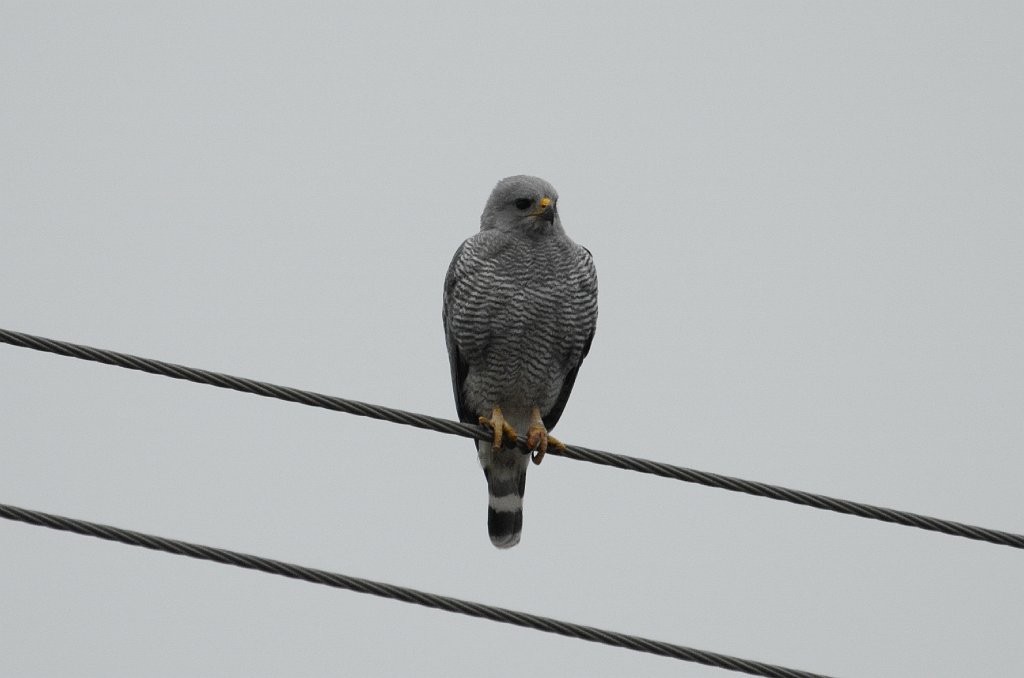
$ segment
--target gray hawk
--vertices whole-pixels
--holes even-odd
[[[525,431],[533,462],[539,464],[549,446],[565,447],[548,433],[558,422],[594,336],[597,317],[597,279],[591,253],[566,236],[557,209],[558,194],[549,183],[536,177],[519,175],[500,180],[492,192],[482,213],[480,232],[464,241],[450,264],[444,284],[443,321],[459,421],[485,425],[494,431],[491,440],[475,443],[488,485],[488,529],[491,541],[498,548],[510,548],[520,541],[526,473],[531,456],[514,448],[518,431]]]

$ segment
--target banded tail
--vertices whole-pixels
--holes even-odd
[[[525,492],[526,474],[531,456],[516,449],[505,449],[494,454],[490,443],[480,441],[478,445],[478,452],[488,485],[489,502],[488,511],[488,530],[491,541],[494,546],[501,549],[510,548],[519,543],[522,529],[523,517],[523,496]]]

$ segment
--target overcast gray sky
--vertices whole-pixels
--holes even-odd
[[[565,441],[1024,533],[1024,189],[1024,9],[1020,3],[176,3],[2,2],[0,12],[0,326],[451,418],[455,416],[440,318],[442,278],[455,248],[476,230],[487,194],[501,176],[531,172],[555,184],[566,230],[593,252],[601,281],[598,335],[556,433]],[[1024,555],[1019,551],[551,457],[530,472],[522,544],[499,553],[486,538],[486,484],[467,440],[0,345],[0,501],[844,677],[1020,676],[1024,668]],[[524,676],[726,676],[726,672],[18,524],[0,522],[0,674],[12,676]]]

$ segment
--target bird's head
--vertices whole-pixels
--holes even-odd
[[[487,202],[481,217],[481,230],[495,229],[510,232],[521,232],[538,234],[563,232],[557,210],[558,195],[553,186],[545,180],[532,176],[518,175],[502,179],[494,188]]]

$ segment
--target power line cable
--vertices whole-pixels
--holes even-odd
[[[772,678],[828,678],[827,676],[606,630],[393,585],[213,547],[181,541],[8,505],[0,503],[0,517],[11,520],[169,553],[268,573],[332,587],[363,593],[550,633],[750,674]]]
[[[17,346],[234,390],[469,438],[488,440],[492,434],[483,428],[435,417],[214,372],[28,334],[0,328],[0,342]],[[1002,531],[844,499],[623,455],[568,444],[563,452],[550,447],[547,453],[573,459],[796,504],[1020,549],[1024,549],[1024,535]],[[518,444],[523,451],[527,450],[525,437],[519,437]]]

